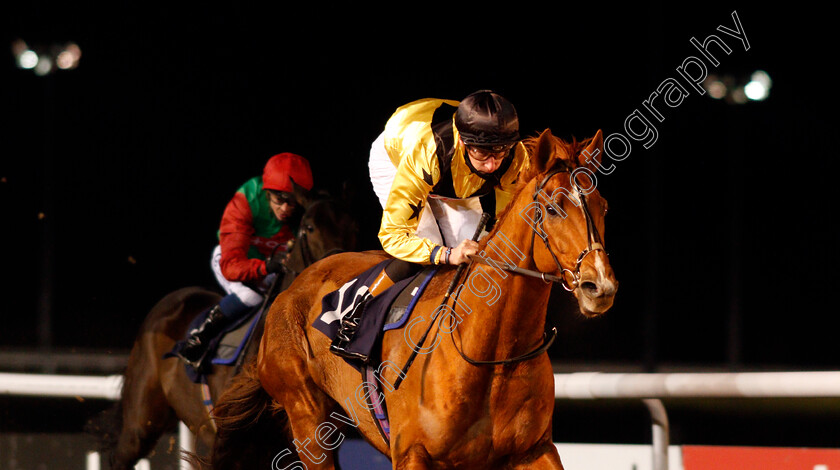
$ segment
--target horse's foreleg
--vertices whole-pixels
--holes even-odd
[[[424,470],[432,468],[431,458],[425,448],[419,444],[415,444],[401,457],[392,456],[394,468],[397,470]]]
[[[563,466],[556,448],[552,443],[548,442],[542,444],[517,461],[514,461],[513,469],[518,470],[522,470],[526,469],[531,470],[564,470]]]
[[[277,468],[292,468],[283,466],[294,460],[296,453],[299,462],[303,463],[307,469],[335,469],[335,449],[340,442],[340,434],[328,414],[335,406],[335,402],[325,393],[316,386],[308,375],[303,361],[298,361],[294,358],[287,357],[283,360],[268,360],[261,363],[260,378],[263,387],[279,406],[286,412],[293,441],[289,448],[281,450],[276,458],[282,456],[283,460],[275,463]]]

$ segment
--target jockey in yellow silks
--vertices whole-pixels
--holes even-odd
[[[438,99],[419,100],[398,108],[388,121],[384,131],[372,146],[370,162],[371,180],[384,211],[378,237],[384,249],[395,258],[417,264],[459,264],[466,261],[465,256],[451,257],[446,262],[446,250],[456,250],[474,231],[483,210],[494,216],[506,207],[512,197],[519,173],[528,163],[526,151],[519,142],[518,119],[514,108],[507,100],[492,92],[483,91],[471,95],[462,102]]]
[[[518,116],[514,107],[507,99],[491,91],[483,90],[470,95],[460,102],[442,99],[421,99],[399,107],[388,120],[384,130],[371,146],[369,165],[372,185],[383,209],[379,238],[384,250],[395,258],[371,285],[368,296],[372,297],[417,270],[417,265],[461,264],[478,251],[478,244],[470,239],[484,211],[494,217],[510,203],[521,172],[527,169],[529,160],[526,150],[520,141]],[[339,356],[367,360],[345,349],[354,335],[363,308],[358,307],[344,318],[338,335],[331,344],[331,351]]]

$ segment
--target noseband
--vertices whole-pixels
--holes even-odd
[[[600,251],[606,253],[599,233],[590,213],[584,192],[568,168],[564,167],[549,172],[535,188],[532,200],[536,202],[542,190],[551,178],[560,173],[568,173],[577,193],[587,226],[587,247],[582,250],[577,258],[574,270],[563,268],[549,243],[547,234],[540,228],[542,238],[558,269],[559,276],[550,273],[522,268],[508,262],[490,261],[486,258],[478,256],[470,256],[471,261],[477,262],[499,268],[511,272],[539,278],[546,282],[553,282],[561,284],[566,291],[572,291],[579,287],[580,281],[580,268],[585,258],[591,253]],[[550,333],[544,333],[541,345],[521,355],[512,358],[500,360],[478,360],[468,357],[455,342],[454,331],[450,335],[455,349],[464,360],[473,365],[507,365],[528,360],[544,353],[550,347],[557,335],[557,327],[552,327]],[[439,307],[434,313],[427,330],[418,344],[423,344],[436,321],[439,313],[444,310]],[[460,277],[460,269],[453,279],[448,292],[444,297],[441,306],[446,304],[452,289]],[[402,369],[405,374],[419,351],[412,348],[412,353]],[[543,204],[537,203],[537,220],[541,224],[544,216],[542,212]],[[537,231],[537,227],[533,227],[531,247],[533,257],[535,235]],[[405,375],[401,375],[394,384],[397,389]],[[568,272],[572,277],[572,281],[568,282],[565,277]],[[458,302],[460,295],[456,294],[454,303]]]
[[[587,204],[585,194],[576,180],[572,176],[568,168],[564,167],[549,172],[535,188],[532,199],[536,203],[540,193],[550,179],[559,173],[569,173],[580,202],[579,206],[583,212],[587,228],[587,247],[582,250],[578,256],[574,270],[563,268],[549,243],[547,234],[540,228],[542,238],[558,269],[560,276],[540,271],[525,269],[507,262],[490,261],[482,257],[470,257],[474,261],[501,268],[507,271],[538,278],[546,282],[553,282],[561,284],[565,290],[570,292],[576,289],[580,283],[580,268],[585,258],[591,253],[599,251],[606,253],[603,246],[602,240],[593,220]],[[454,348],[464,360],[473,365],[507,365],[531,359],[538,356],[547,351],[556,337],[557,333],[556,327],[552,327],[550,332],[544,332],[541,345],[521,355],[512,358],[500,360],[477,360],[470,357],[461,350],[455,342],[454,331],[451,335]],[[543,205],[537,203],[537,220],[541,224],[543,217],[542,209]],[[534,243],[537,228],[533,227],[531,246],[533,260]],[[573,277],[571,283],[566,280],[567,273]],[[456,296],[455,302],[459,301]]]

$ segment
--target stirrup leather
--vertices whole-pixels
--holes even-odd
[[[346,349],[352,341],[356,334],[361,320],[362,313],[366,304],[374,297],[368,294],[355,306],[353,311],[342,319],[341,324],[330,346],[330,352],[338,356],[350,359],[359,360],[366,363],[369,357],[361,353],[349,351]]]

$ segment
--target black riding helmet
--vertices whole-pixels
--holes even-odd
[[[516,143],[520,140],[518,116],[512,103],[503,97],[489,90],[481,90],[471,94],[459,103],[455,116],[455,125],[463,142],[467,145],[482,147],[500,147]]]

